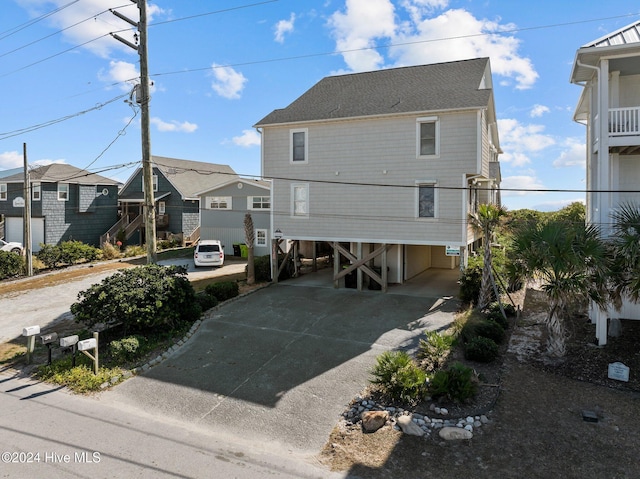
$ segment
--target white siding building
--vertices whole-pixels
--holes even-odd
[[[586,209],[587,221],[600,227],[605,237],[611,234],[611,212],[624,203],[639,203],[640,167],[640,22],[636,22],[583,46],[577,51],[571,75],[571,82],[584,87],[573,120],[586,125],[587,179]],[[640,319],[640,305],[626,300],[620,310],[612,308],[605,312],[593,307],[589,315],[596,324],[596,334],[599,344],[607,344],[607,318]]]
[[[499,201],[499,146],[489,58],[326,77],[286,108],[273,111],[254,126],[262,132],[262,176],[272,180],[272,229],[288,240],[330,243],[335,252],[334,282],[352,271],[358,275],[358,287],[362,285],[363,273],[386,288],[387,283],[401,283],[428,268],[457,268],[478,239],[468,226],[468,216],[480,202]]]

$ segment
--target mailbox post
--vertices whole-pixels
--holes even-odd
[[[51,365],[52,361],[52,351],[51,349],[54,342],[58,340],[58,334],[55,332],[53,332],[48,334],[42,335],[40,337],[42,344],[47,346],[48,350],[48,365]]]
[[[35,335],[40,334],[40,327],[37,325],[31,326],[23,328],[23,336],[27,337],[27,364],[31,364],[31,354],[33,353],[35,346]]]
[[[93,338],[83,340],[78,342],[78,350],[80,351],[92,360],[94,364],[94,374],[98,374],[99,367],[98,352],[98,343],[99,333],[94,331]],[[87,351],[94,349],[94,353],[93,355]]]
[[[76,348],[77,342],[78,344],[79,339],[78,335],[74,335],[66,337],[60,339],[60,346],[63,348],[67,348],[72,347],[72,367],[75,367]]]

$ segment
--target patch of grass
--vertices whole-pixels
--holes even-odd
[[[84,393],[95,392],[101,390],[104,383],[110,386],[117,384],[122,381],[125,373],[120,367],[110,368],[101,367],[98,371],[98,374],[94,374],[92,362],[85,356],[81,354],[76,356],[76,366],[72,368],[72,357],[68,356],[55,361],[50,365],[41,366],[36,373],[36,377],[46,382],[64,386],[77,393]]]

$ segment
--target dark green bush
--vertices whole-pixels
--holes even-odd
[[[517,313],[516,307],[510,303],[503,303],[502,306],[508,318],[509,317],[515,317]],[[496,301],[490,304],[488,308],[488,312],[500,312],[500,304]]]
[[[6,251],[0,251],[0,279],[4,279],[20,275],[24,270],[24,257],[18,254]]]
[[[144,347],[146,344],[146,339],[142,336],[130,336],[119,340],[110,341],[109,346],[109,351],[114,362],[118,364],[122,364],[126,362],[133,361],[141,356],[144,351]]]
[[[214,295],[209,294],[205,291],[206,292],[201,292],[196,295],[196,299],[200,306],[203,312],[214,307],[218,305],[218,300]]]
[[[271,281],[271,264],[269,255],[262,256],[254,257],[255,272],[255,282],[267,282]]]
[[[454,363],[449,369],[442,369],[435,373],[430,382],[429,391],[433,397],[444,397],[457,402],[463,402],[472,398],[477,394],[478,382],[472,369],[460,363]]]
[[[387,351],[377,357],[377,362],[371,372],[373,378],[370,383],[376,384],[383,393],[389,395],[390,399],[411,402],[422,398],[426,391],[426,374],[405,351]]]
[[[39,260],[42,261],[47,268],[56,268],[65,265],[72,265],[82,261],[90,262],[102,258],[102,251],[98,248],[85,244],[79,241],[72,240],[63,242],[58,245],[52,245],[40,244],[41,249],[36,255]]]
[[[467,303],[477,303],[480,294],[482,274],[482,268],[479,264],[465,268],[460,279],[460,296],[461,300]]]
[[[461,332],[461,335],[465,343],[470,341],[477,336],[485,337],[491,339],[498,344],[501,344],[505,336],[505,331],[499,324],[494,321],[485,319],[475,319],[467,321]]]
[[[201,311],[193,288],[186,275],[186,268],[179,266],[164,267],[154,264],[123,270],[106,278],[101,282],[78,294],[79,301],[71,305],[71,310],[78,322],[82,322],[89,328],[100,322],[110,326],[121,322],[125,332],[140,332],[159,327],[173,329],[185,322],[193,322],[200,317]]]
[[[509,323],[508,319],[505,318],[500,311],[489,311],[486,315],[486,319],[489,320],[496,322],[498,324],[505,330],[509,328]]]
[[[237,282],[229,281],[225,281],[223,282],[214,283],[208,284],[205,288],[205,294],[215,297],[219,302],[222,302],[235,297],[239,295],[239,286]]]
[[[491,339],[479,336],[472,339],[467,343],[465,344],[464,349],[465,358],[469,360],[488,363],[496,359],[499,354],[499,349],[497,344]]]

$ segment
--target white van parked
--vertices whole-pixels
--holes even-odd
[[[224,262],[224,246],[217,240],[200,240],[194,250],[194,263],[195,267],[218,266],[223,266]]]

